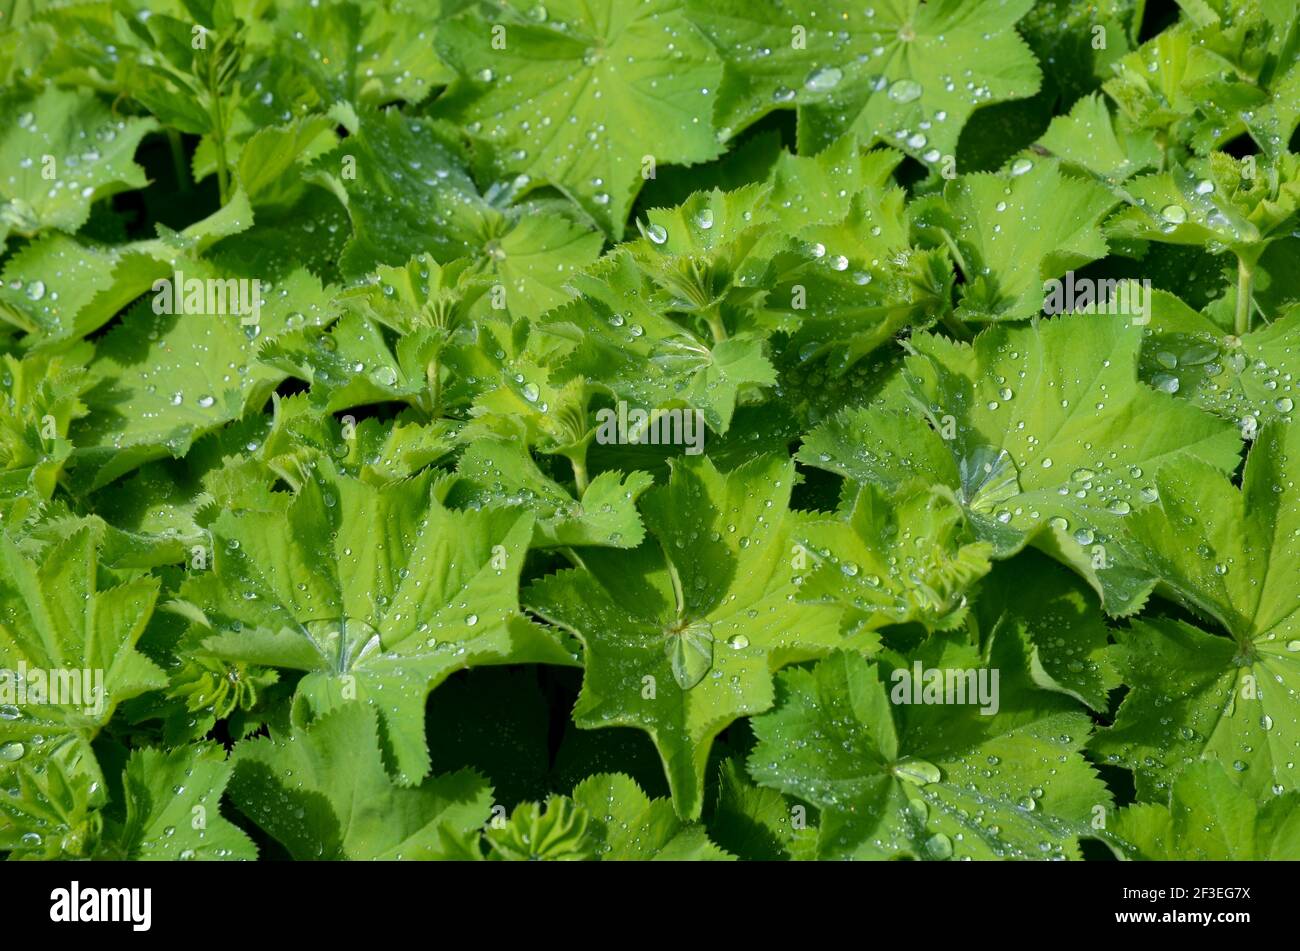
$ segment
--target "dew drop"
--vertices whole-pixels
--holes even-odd
[[[821,92],[830,90],[836,87],[842,79],[842,72],[839,68],[832,66],[817,68],[807,76],[804,85],[806,89],[813,92]],[[918,96],[920,87],[916,87]]]
[[[950,858],[953,853],[952,841],[944,833],[936,833],[927,839],[925,845],[926,851],[933,859],[942,860]]]
[[[14,762],[22,758],[26,752],[26,748],[23,743],[15,741],[11,741],[0,746],[0,760]]]
[[[889,87],[887,95],[893,101],[899,103],[906,103],[914,101],[922,95],[923,89],[920,83],[910,79],[898,79]]]
[[[1160,214],[1163,219],[1168,222],[1176,225],[1184,223],[1187,219],[1187,210],[1180,205],[1175,204],[1171,204],[1166,206],[1161,210]]]
[[[940,781],[942,777],[940,769],[930,762],[916,758],[909,757],[895,763],[892,769],[893,774],[900,779],[919,786],[923,786]]]

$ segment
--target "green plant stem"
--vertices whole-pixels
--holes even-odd
[[[709,326],[715,345],[728,339],[727,331],[721,315],[717,307],[713,306],[704,311],[703,315]]]
[[[589,485],[587,468],[585,458],[579,458],[576,456],[569,456],[574,476],[578,496],[579,500],[585,493]]]
[[[939,230],[946,246],[952,255],[957,266],[961,272],[965,281],[970,282],[970,274],[969,269],[959,248],[955,240],[945,228],[940,228]]]
[[[191,180],[184,154],[183,145],[180,134],[176,129],[168,128],[167,136],[179,192],[188,193],[191,189]]]
[[[677,621],[679,625],[684,621],[686,608],[683,586],[677,568],[670,558],[666,560],[674,595],[676,610]]]
[[[428,365],[426,371],[426,378],[431,394],[430,418],[435,420],[441,416],[442,406],[441,364],[439,358],[434,358]]]
[[[216,153],[217,173],[220,205],[224,206],[229,199],[230,174],[226,152],[226,134],[225,121],[215,55],[210,61],[208,73],[208,89],[210,100],[210,112],[213,125],[213,140]]]
[[[558,552],[570,562],[575,568],[584,569],[587,567],[582,559],[572,547],[566,546],[558,549]]]
[[[952,310],[947,310],[941,319],[941,322],[951,335],[960,340],[967,341],[972,339],[973,335],[967,325],[961,321]]]
[[[1235,334],[1239,337],[1243,336],[1249,332],[1251,320],[1251,306],[1253,287],[1253,268],[1247,265],[1245,259],[1238,256],[1238,270],[1237,293],[1234,324]]]

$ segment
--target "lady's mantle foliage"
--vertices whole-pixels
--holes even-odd
[[[1297,381],[1300,371],[1300,61],[1295,0],[1181,3],[1164,21],[1137,0],[545,0],[117,3],[7,6],[0,37],[0,850],[13,859],[691,859],[862,858],[1299,858],[1300,626]],[[189,287],[240,294],[237,308],[158,296]],[[624,421],[667,420],[652,439],[635,439]]]

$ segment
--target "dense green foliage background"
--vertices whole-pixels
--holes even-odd
[[[1300,498],[1294,402],[1300,363],[1300,20],[1294,0],[928,0],[510,0],[182,0],[0,3],[0,670],[0,849],[11,858],[923,858],[1300,858]],[[997,688],[993,704],[900,703],[899,677],[917,670],[966,671]],[[703,443],[651,444],[600,429],[621,407],[685,411]],[[98,697],[42,694],[59,670],[103,678]],[[234,294],[219,307],[187,284]]]

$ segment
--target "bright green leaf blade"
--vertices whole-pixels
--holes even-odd
[[[93,95],[50,87],[32,101],[7,104],[5,124],[0,129],[0,166],[8,171],[0,180],[0,227],[27,237],[51,228],[73,233],[86,222],[93,202],[124,190],[142,188],[147,184],[143,169],[134,163],[133,156],[142,138],[158,126],[152,119],[118,119]]]
[[[564,571],[542,579],[525,592],[525,603],[537,614],[574,632],[585,644],[585,676],[575,715],[578,725],[588,728],[623,725],[648,731],[660,751],[679,815],[695,817],[701,813],[705,766],[714,737],[736,718],[765,710],[772,702],[771,671],[786,664],[822,655],[841,642],[837,607],[796,604],[790,518],[787,509],[794,468],[765,458],[723,476],[703,457],[687,457],[674,467],[669,485],[650,492],[643,504],[647,526],[655,539],[628,553],[605,550],[584,553],[585,569]],[[685,555],[689,542],[695,555]]]
[[[158,579],[144,577],[111,587],[98,578],[99,560],[94,533],[88,526],[49,546],[35,559],[23,553],[9,535],[0,535],[0,670],[5,671],[0,687],[0,702],[5,710],[0,768],[19,763],[58,758],[71,774],[87,772],[98,779],[100,771],[89,746],[122,701],[165,685],[164,673],[136,649],[158,595]]]
[[[1300,308],[1296,308],[1240,337],[1227,333],[1211,317],[1195,311],[1167,292],[1153,291],[1152,321],[1143,345],[1141,369],[1142,378],[1161,391],[1172,392],[1202,408],[1236,424],[1245,438],[1253,439],[1262,427],[1276,419],[1290,419],[1296,406],[1297,393],[1294,381],[1300,374]]]
[[[1295,788],[1291,766],[1300,750],[1300,719],[1292,696],[1300,686],[1300,603],[1292,575],[1284,566],[1295,563],[1300,516],[1286,466],[1298,451],[1295,427],[1276,422],[1262,432],[1249,455],[1241,492],[1221,476],[1201,466],[1171,467],[1160,474],[1158,502],[1136,513],[1131,530],[1167,594],[1203,616],[1217,620],[1230,636],[1214,636],[1180,620],[1154,619],[1134,622],[1132,631],[1122,637],[1125,680],[1132,687],[1112,727],[1094,740],[1094,750],[1135,771],[1140,796],[1158,800],[1183,764],[1199,758],[1217,758],[1241,774],[1239,784],[1256,796]]]
[[[960,131],[977,106],[1033,95],[1042,79],[1033,56],[1013,27],[1031,5],[1023,0],[998,0],[991,2],[891,0],[866,6],[841,4],[831,8],[805,0],[791,4],[729,1],[692,3],[691,14],[717,46],[727,65],[717,106],[719,126],[738,130],[773,109],[798,105],[800,153],[817,153],[844,133],[853,132],[865,143],[884,140],[934,165],[955,152]]]
[[[134,751],[127,763],[123,782],[126,799],[126,819],[118,840],[102,856],[106,858],[119,853],[131,859],[165,861],[188,860],[255,860],[258,850],[243,831],[220,815],[219,806],[233,767],[226,760],[225,751],[216,745],[198,744],[164,752],[147,748]]]
[[[574,787],[573,799],[597,818],[594,834],[597,855],[603,860],[719,861],[733,858],[712,843],[700,826],[683,823],[675,813],[670,802],[664,799],[651,800],[629,777],[622,775],[596,775]]]
[[[931,630],[947,630],[963,622],[968,604],[967,591],[990,569],[991,544],[974,540],[960,505],[948,495],[935,493],[922,483],[916,483],[891,495],[870,484],[862,486],[845,518],[810,520],[797,532],[808,556],[810,572],[801,585],[801,597],[843,605],[850,620],[871,630],[890,624],[921,623]]]
[[[229,794],[239,809],[281,843],[295,860],[435,859],[445,857],[445,835],[461,837],[487,822],[492,801],[489,785],[467,770],[428,779],[415,788],[396,787],[384,770],[375,715],[365,706],[351,702],[327,714],[308,727],[239,744],[234,755],[235,771]]]
[[[712,112],[722,68],[709,43],[684,16],[679,0],[656,0],[632,6],[615,0],[554,0],[546,5],[543,23],[529,18],[528,11],[536,8],[522,0],[511,0],[494,21],[470,15],[444,24],[438,35],[438,52],[457,67],[462,78],[438,104],[437,115],[462,122],[489,147],[493,170],[503,177],[526,175],[532,184],[553,184],[565,192],[615,238],[621,238],[628,211],[642,182],[647,158],[652,165],[701,162],[716,157],[720,150],[713,131]]]
[[[1054,160],[1019,159],[1005,175],[981,173],[964,176],[947,184],[941,198],[924,199],[913,213],[918,233],[933,245],[955,245],[966,278],[957,315],[971,321],[1015,320],[1031,317],[1044,309],[1045,282],[1108,253],[1099,226],[1103,216],[1117,201],[1102,185],[1063,176]]]
[[[295,497],[278,499],[269,511],[221,514],[213,525],[215,556],[212,571],[191,579],[183,592],[203,610],[211,631],[204,646],[218,657],[307,671],[296,694],[320,713],[357,700],[376,706],[402,782],[416,782],[430,770],[424,735],[424,705],[428,693],[455,671],[473,665],[537,661],[572,663],[568,652],[518,615],[517,587],[526,545],[532,534],[531,517],[508,508],[461,512],[446,509],[432,497],[428,473],[400,483],[379,486],[332,474],[322,458]]]
[[[635,502],[654,481],[646,472],[621,473],[611,469],[593,478],[579,500],[543,473],[520,443],[478,438],[463,453],[458,468],[462,481],[452,488],[449,503],[474,507],[523,501],[537,517],[534,547],[605,545],[620,548],[636,548],[646,536]]]
[[[895,710],[890,698],[906,695],[909,684],[897,678],[900,668],[887,678],[857,654],[837,653],[812,669],[782,673],[778,709],[754,720],[759,741],[748,762],[751,773],[761,783],[805,800],[823,809],[818,857],[950,859],[1078,857],[1077,842],[1096,806],[1107,808],[1110,794],[1079,753],[1089,731],[1089,721],[1061,698],[1034,692],[1002,667],[1000,711],[984,717],[979,707],[907,706]],[[929,655],[927,665],[943,680],[946,670],[974,670],[983,666],[972,650],[951,645]]]
[[[967,346],[936,335],[914,335],[904,375],[912,398],[931,426],[914,415],[893,417],[868,411],[842,416],[813,434],[800,455],[805,461],[864,482],[881,480],[894,487],[917,475],[951,488],[980,537],[992,542],[1004,557],[1032,539],[1089,579],[1111,613],[1132,613],[1150,592],[1153,576],[1126,544],[1125,518],[1153,493],[1156,471],[1167,462],[1202,461],[1228,472],[1237,465],[1239,441],[1231,425],[1141,384],[1135,379],[1142,329],[1115,317],[1069,315],[1018,329],[991,328]]]
[[[1079,99],[1067,115],[1055,117],[1039,141],[1042,147],[1061,160],[1066,167],[1079,169],[1109,182],[1121,182],[1146,169],[1160,164],[1160,153],[1153,135],[1139,131],[1130,132],[1116,125],[1104,100],[1099,94]]]
[[[1294,791],[1260,802],[1233,782],[1232,774],[1220,763],[1202,760],[1182,770],[1169,792],[1169,804],[1135,804],[1120,811],[1107,836],[1123,854],[1135,859],[1165,861],[1226,861],[1293,860],[1300,858],[1300,795]]]

